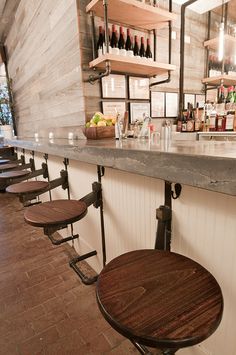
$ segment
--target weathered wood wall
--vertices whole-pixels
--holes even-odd
[[[52,0],[48,1],[38,0],[26,0],[21,2],[15,16],[15,20],[6,42],[9,58],[9,71],[13,86],[18,134],[27,137],[31,136],[36,132],[46,131],[54,127],[76,126],[84,122],[84,102],[81,76],[80,53],[78,25],[76,0]]]

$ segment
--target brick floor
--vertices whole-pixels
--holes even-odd
[[[56,247],[44,236],[42,230],[28,225],[24,222],[23,217],[24,210],[16,197],[6,193],[0,193],[0,200],[0,344],[0,355],[32,355],[36,354],[45,355],[75,355],[111,354],[116,355],[139,354],[130,342],[113,330],[101,315],[97,307],[95,296],[95,286],[84,286],[78,277],[68,265],[68,261],[74,253],[72,248],[67,245]]]

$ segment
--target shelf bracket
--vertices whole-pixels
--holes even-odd
[[[109,60],[108,60],[104,63],[106,63],[106,68],[105,72],[101,73],[100,73],[96,75],[91,74],[87,80],[85,80],[85,82],[89,82],[90,84],[94,85],[96,81],[102,78],[110,75],[111,71],[111,64]]]

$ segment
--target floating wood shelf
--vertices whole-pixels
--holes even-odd
[[[234,55],[234,54],[236,50],[236,38],[230,35],[226,34],[224,36],[224,49],[225,55]],[[213,50],[216,51],[218,50],[219,42],[219,38],[217,37],[212,39],[211,39],[204,42],[204,46],[207,47],[208,47]]]
[[[109,60],[111,64],[112,71],[119,72],[127,73],[128,74],[132,74],[143,75],[147,77],[151,77],[157,75],[161,75],[167,73],[168,70],[174,71],[177,68],[173,65],[160,63],[139,58],[122,56],[111,54],[107,54],[97,58],[89,63],[90,68],[96,68],[100,69],[105,70],[106,65],[106,61]]]
[[[217,86],[221,84],[222,81],[224,85],[228,86],[232,85],[236,85],[236,75],[229,75],[225,74],[223,75],[212,77],[202,79],[202,83],[210,85]]]
[[[164,27],[168,22],[176,19],[176,15],[166,10],[146,4],[139,2],[136,0],[108,0],[108,15],[109,21],[114,22],[118,22],[128,26],[133,26],[141,29],[145,29],[150,30]],[[87,5],[86,10],[88,12],[93,11],[98,16],[102,18],[104,17],[103,0],[93,0]]]

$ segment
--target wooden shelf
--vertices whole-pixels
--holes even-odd
[[[202,83],[210,85],[217,86],[221,84],[221,81],[223,81],[223,84],[227,86],[236,85],[236,75],[230,75],[224,74],[219,76],[206,78],[202,79]]]
[[[139,58],[122,56],[111,54],[107,54],[97,58],[88,64],[91,69],[95,67],[99,69],[105,70],[106,61],[109,60],[111,64],[112,71],[125,73],[132,74],[143,75],[147,77],[151,77],[157,75],[161,75],[167,73],[168,70],[174,71],[177,68],[173,65],[160,63]]]
[[[136,0],[108,0],[108,17],[110,22],[118,22],[128,26],[133,26],[141,29],[145,29],[149,30],[163,27],[170,21],[175,20],[177,16],[175,14],[171,13],[166,10],[146,4],[140,2]],[[96,15],[102,18],[104,17],[103,0],[93,0],[87,5],[86,10],[87,12],[94,11]]]
[[[227,34],[225,34],[224,37],[224,51],[225,55],[234,55],[236,51],[236,38]],[[212,39],[211,39],[204,42],[204,46],[207,47],[208,47],[213,50],[216,51],[218,50],[219,42],[219,38],[217,37]]]

